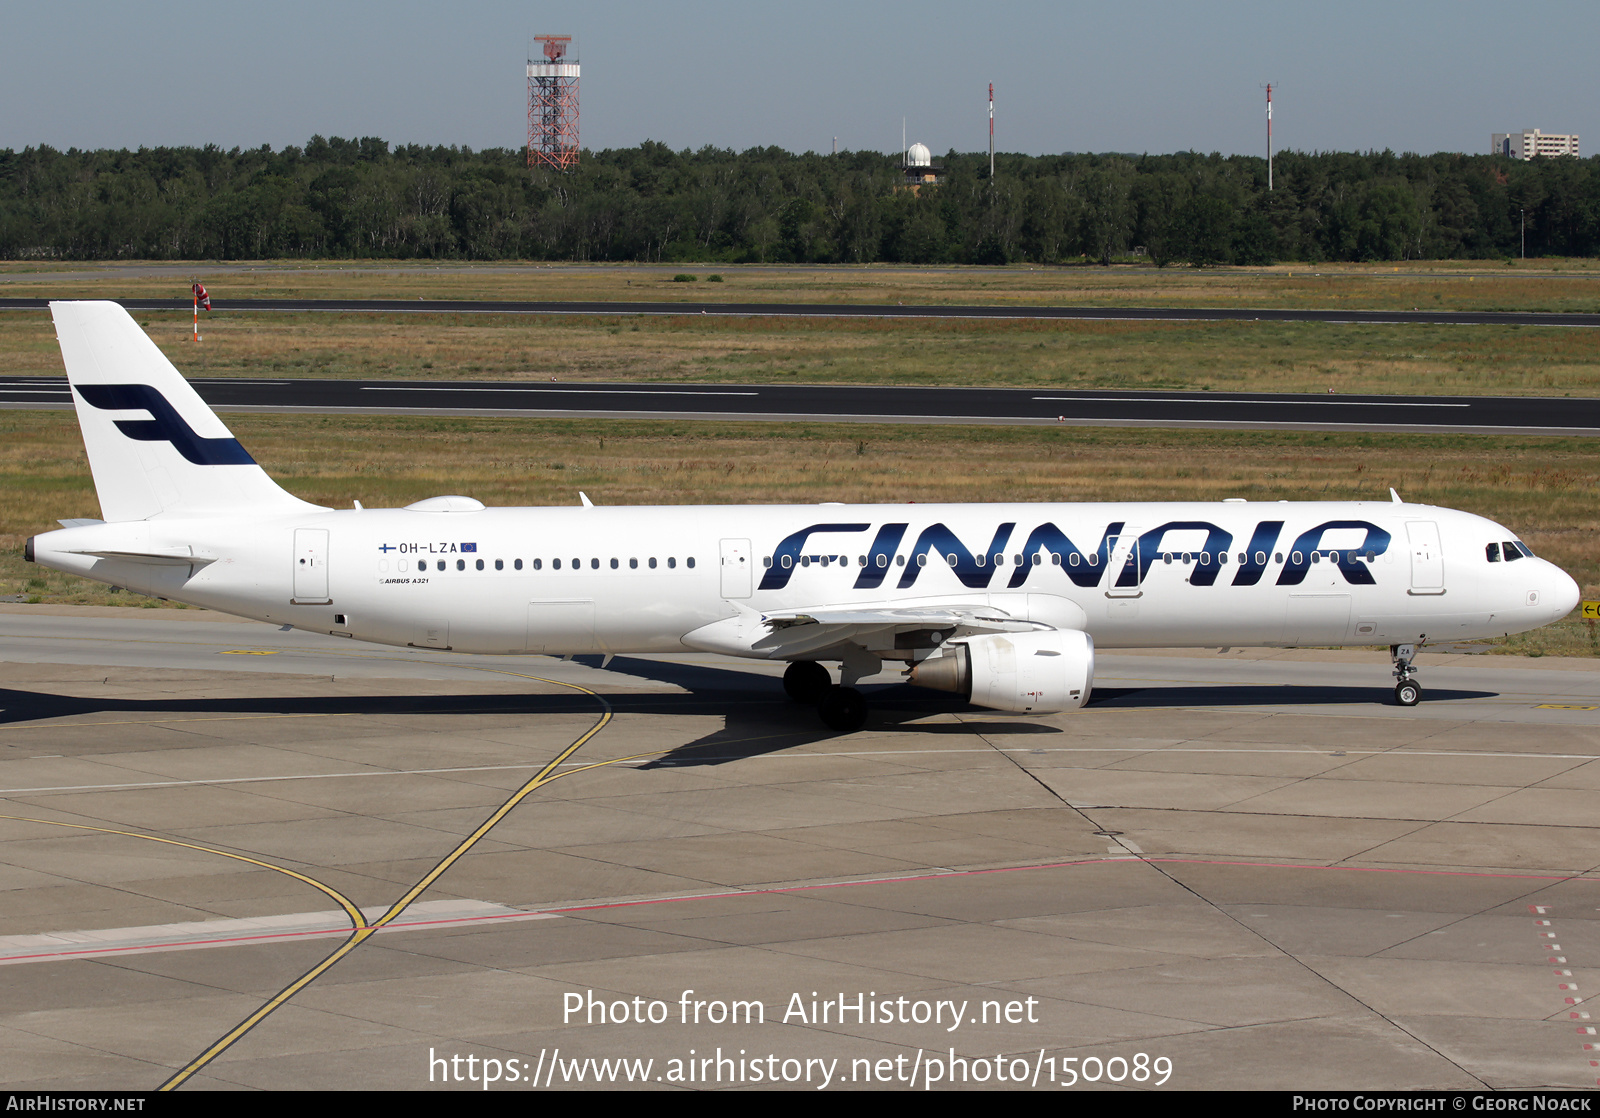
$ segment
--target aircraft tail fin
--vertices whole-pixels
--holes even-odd
[[[109,301],[51,302],[51,309],[103,516],[107,522],[142,520],[158,515],[231,514],[265,515],[322,510],[285,492],[258,466],[223,423],[121,306]]]

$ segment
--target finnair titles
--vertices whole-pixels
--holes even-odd
[[[786,662],[785,690],[837,730],[859,729],[869,712],[856,684],[895,665],[910,683],[957,693],[980,707],[1028,713],[1076,710],[1091,697],[1095,647],[1390,645],[1399,704],[1420,700],[1413,655],[1424,642],[1495,636],[1534,629],[1562,618],[1578,603],[1578,586],[1504,527],[1474,514],[1389,500],[1351,502],[594,507],[488,509],[470,497],[440,496],[399,509],[332,510],[296,499],[272,481],[120,306],[106,302],[56,302],[51,306],[104,520],[71,522],[27,541],[29,561],[140,592],[282,625],[380,643],[484,653],[598,654],[704,651]]]

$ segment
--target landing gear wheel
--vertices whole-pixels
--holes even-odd
[[[1399,682],[1395,689],[1395,700],[1399,705],[1408,707],[1417,705],[1420,700],[1422,692],[1418,684],[1409,680]]]
[[[810,704],[817,703],[832,685],[832,679],[827,669],[815,662],[796,661],[786,669],[783,679],[784,688],[789,697],[797,702]]]
[[[860,729],[866,722],[868,710],[864,697],[854,688],[840,686],[830,688],[818,702],[818,712],[823,722],[831,729],[842,732],[852,732]]]

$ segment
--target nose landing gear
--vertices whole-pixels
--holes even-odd
[[[1395,667],[1394,674],[1398,682],[1395,688],[1395,700],[1399,705],[1408,707],[1417,705],[1422,696],[1422,688],[1413,678],[1417,671],[1412,662],[1416,652],[1416,646],[1411,644],[1391,645],[1391,654]]]

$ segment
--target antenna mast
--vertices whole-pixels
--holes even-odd
[[[1273,159],[1272,136],[1272,83],[1265,84],[1266,96],[1266,125],[1267,155],[1269,179],[1268,187],[1270,193],[1273,188]]]
[[[989,85],[989,171],[991,184],[994,178],[994,97],[993,84],[992,81]]]

